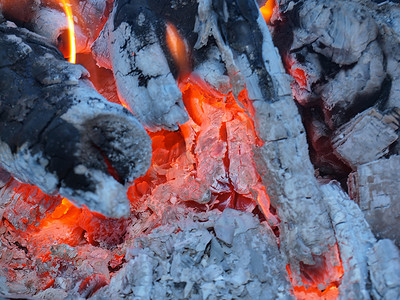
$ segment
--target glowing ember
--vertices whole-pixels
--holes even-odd
[[[267,1],[264,6],[260,8],[261,14],[263,15],[264,19],[267,23],[269,23],[273,14],[275,6],[276,6],[275,0],[267,0]]]
[[[68,24],[69,40],[69,52],[68,56],[71,63],[75,63],[76,61],[76,50],[75,37],[75,33],[73,15],[71,7],[71,5],[68,0],[60,0],[60,5],[61,3],[67,17]]]
[[[153,156],[152,165],[145,176],[136,180],[136,185],[131,187],[128,194],[134,207],[139,210],[147,206],[160,215],[167,210],[169,205],[184,202],[188,205],[203,209],[209,207],[223,209],[227,207],[248,211],[254,211],[257,203],[270,224],[276,226],[278,221],[270,211],[270,202],[260,177],[256,170],[253,155],[253,149],[257,144],[257,138],[252,120],[244,109],[237,104],[232,94],[221,94],[192,74],[189,78],[180,80],[180,87],[183,94],[183,100],[190,117],[188,122],[180,126],[180,132],[171,132],[165,131],[150,133],[153,143]],[[246,91],[242,91],[241,97],[246,98]]]
[[[291,270],[290,265],[287,265],[287,270],[294,289],[294,293],[297,299],[302,300],[318,299],[333,300],[338,298],[339,294],[339,285],[344,272],[338,249],[337,243],[329,252],[321,256],[314,257],[315,263],[314,265],[307,265],[300,263],[300,276],[296,276]],[[338,264],[336,265],[331,265],[332,260]]]

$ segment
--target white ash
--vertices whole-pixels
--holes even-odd
[[[300,28],[295,30],[292,50],[300,48],[307,44],[311,44],[315,51],[329,58],[334,62],[341,65],[347,65],[352,64],[358,61],[370,42],[376,39],[378,32],[377,25],[368,11],[357,3],[353,1],[309,1],[304,2],[299,14]]]
[[[112,18],[109,18],[105,24],[102,30],[97,38],[93,43],[91,47],[92,54],[95,59],[98,66],[108,69],[112,70],[112,64],[110,54],[110,30],[113,26]]]
[[[0,159],[2,168],[10,173],[21,182],[25,182],[37,185],[44,193],[52,194],[56,192],[59,180],[56,174],[50,174],[46,168],[49,162],[43,157],[42,153],[31,153],[29,146],[26,144],[19,148],[17,152],[13,153],[7,144],[0,141]],[[31,180],[34,179],[34,182]]]
[[[377,8],[371,7],[377,11],[374,17],[378,24],[378,26],[381,36],[381,45],[387,61],[386,68],[392,82],[389,98],[384,108],[396,107],[400,107],[400,50],[398,46],[400,43],[400,8],[398,4],[387,1]]]
[[[368,263],[370,270],[370,275],[373,288],[371,290],[372,297],[375,299],[383,299],[387,300],[400,298],[400,252],[390,239],[384,239],[377,242],[371,250]]]
[[[293,299],[290,293],[291,288],[288,280],[284,262],[276,244],[276,238],[269,227],[261,223],[251,214],[228,209],[222,213],[215,211],[195,214],[191,213],[186,217],[181,217],[176,221],[170,220],[167,224],[155,229],[148,235],[136,238],[126,257],[128,262],[111,281],[109,285],[101,289],[94,295],[93,299],[106,299],[112,297],[131,299],[180,299],[184,298],[197,299],[238,299]]]
[[[321,98],[326,121],[332,129],[336,129],[356,114],[373,105],[376,98],[382,92],[384,79],[388,80],[387,73],[393,78],[394,72],[388,72],[391,67],[394,55],[389,49],[396,53],[394,43],[390,36],[385,34],[379,35],[380,28],[386,28],[383,23],[376,20],[382,18],[371,13],[377,8],[368,1],[318,1],[310,0],[298,4],[295,8],[300,17],[294,21],[300,23],[292,26],[294,39],[290,49],[290,57],[295,58],[301,55],[306,61],[296,64],[305,72],[307,88],[295,85],[295,95],[298,102],[304,105]],[[312,68],[309,63],[309,58],[317,53],[322,64],[314,64]],[[319,72],[321,77],[316,80],[313,76]],[[313,93],[309,89],[309,84],[313,84]],[[315,67],[320,69],[315,73]]]
[[[370,43],[364,50],[356,65],[352,68],[348,70],[340,70],[336,76],[326,84],[320,87],[321,91],[320,94],[327,109],[331,111],[333,107],[338,106],[345,108],[350,107],[353,103],[356,100],[378,92],[386,75],[384,68],[384,63],[383,54],[378,42],[376,41]]]
[[[222,60],[221,55],[219,51],[216,47],[212,47],[208,52],[208,59],[204,61],[204,62],[200,64],[194,69],[193,73],[200,76],[203,80],[209,84],[218,91],[223,94],[228,94],[231,90],[230,81],[228,76],[224,74],[226,70]]]

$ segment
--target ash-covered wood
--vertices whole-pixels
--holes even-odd
[[[285,26],[289,27],[276,36],[276,40],[282,45],[288,43],[284,34],[290,30],[292,34],[292,41],[283,52],[288,64],[292,64],[290,72],[294,77],[298,76],[301,80],[294,84],[295,93],[298,101],[303,104],[318,104],[322,99],[322,106],[325,113],[325,119],[331,128],[336,128],[346,122],[357,113],[372,105],[381,91],[382,84],[386,76],[385,59],[379,39],[379,29],[372,12],[359,1],[310,1],[299,2],[292,9],[291,16],[293,16]]]
[[[51,194],[57,193],[105,215],[119,217],[129,213],[129,202],[126,198],[124,184],[145,173],[150,163],[151,152],[150,139],[140,123],[125,109],[109,102],[96,92],[86,78],[87,72],[83,67],[67,63],[58,50],[46,43],[43,38],[26,30],[17,28],[10,23],[0,25],[1,60],[0,67],[0,162],[3,168],[22,181],[37,185],[44,192]]]
[[[389,238],[395,241],[398,246],[400,245],[400,230],[398,225],[398,221],[400,216],[400,204],[399,200],[400,190],[400,180],[398,175],[400,163],[400,156],[394,155],[388,159],[384,158],[379,160],[358,166],[357,171],[351,174],[349,182],[349,186],[350,194],[354,200],[358,203],[374,233],[379,238]]]
[[[333,134],[332,138],[333,148],[340,157],[347,163],[355,167],[365,163],[371,162],[385,156],[389,151],[389,146],[393,144],[398,138],[396,131],[399,127],[399,116],[398,112],[394,111],[390,114],[384,115],[375,109],[371,108],[354,117],[351,121],[343,125]]]
[[[400,299],[400,250],[395,246],[391,240],[387,239],[383,239],[376,242],[368,256],[368,263],[372,285],[371,294],[374,299]]]
[[[400,294],[400,285],[398,280],[400,272],[400,254],[398,249],[391,240],[383,240],[377,241],[366,222],[363,214],[357,204],[348,197],[336,183],[321,186],[326,202],[329,208],[329,213],[334,227],[342,261],[344,270],[344,274],[341,281],[339,299],[371,299],[371,294],[373,299],[397,299]]]
[[[181,12],[181,18],[178,14],[173,13],[175,9],[168,2],[163,5],[155,1],[139,1],[117,0],[114,4],[114,8],[100,36],[92,48],[100,65],[107,67],[111,66],[115,77],[119,95],[122,102],[128,105],[141,122],[149,129],[156,130],[163,128],[174,130],[178,129],[178,124],[183,124],[189,119],[182,100],[182,95],[175,80],[176,70],[174,74],[170,69],[168,58],[168,50],[166,44],[166,16],[170,16],[173,22],[189,27],[194,28],[194,14],[198,1],[188,1],[187,3],[177,5]],[[189,9],[189,13],[184,11]]]

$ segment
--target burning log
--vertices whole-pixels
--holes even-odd
[[[123,184],[130,182],[144,173],[150,164],[151,149],[149,137],[138,121],[125,109],[107,101],[93,89],[87,78],[87,71],[79,65],[72,65],[65,61],[59,52],[40,37],[26,30],[16,28],[8,23],[0,26],[0,40],[3,60],[0,71],[0,112],[1,116],[0,125],[0,162],[3,168],[22,181],[37,185],[44,192],[50,194],[58,193],[107,216],[120,217],[129,214],[129,204]]]
[[[389,295],[395,299],[400,296],[400,281],[396,280],[400,273],[400,254],[398,249],[391,240],[383,240],[377,241],[373,235],[365,219],[363,214],[357,204],[348,197],[336,183],[322,186],[322,190],[325,196],[326,202],[329,208],[331,220],[336,232],[336,237],[339,246],[341,258],[343,262],[344,274],[339,289],[342,296],[346,298],[363,299],[370,299],[370,295],[379,299],[385,295]],[[382,267],[391,265],[385,272],[386,276],[381,275]],[[385,250],[382,248],[386,246]]]
[[[295,265],[302,261],[308,264],[315,264],[312,254],[321,255],[335,244],[334,235],[308,155],[304,128],[296,107],[292,100],[289,79],[285,73],[275,49],[265,22],[256,5],[251,1],[211,3],[206,1],[197,2],[193,1],[179,6],[167,5],[161,10],[155,3],[129,2],[123,0],[115,2],[115,7],[99,39],[95,44],[93,49],[97,54],[99,63],[112,68],[117,82],[119,93],[142,122],[151,128],[162,126],[168,128],[184,120],[186,113],[171,113],[181,111],[181,100],[172,74],[176,75],[177,65],[169,63],[173,60],[164,39],[167,21],[172,23],[181,32],[187,44],[193,47],[192,56],[193,70],[200,69],[208,62],[217,60],[228,75],[232,86],[233,94],[237,97],[246,85],[250,102],[239,104],[254,108],[254,119],[258,136],[266,143],[256,151],[258,156],[257,164],[268,193],[278,209],[278,216],[286,221],[281,226],[281,246],[287,252],[289,260]],[[163,95],[162,99],[171,104],[165,104],[161,101],[154,105],[155,96]],[[182,15],[197,16],[197,21],[184,19],[180,19]],[[318,234],[311,233],[316,227],[320,228]],[[317,212],[312,214],[305,213],[310,210]],[[152,70],[160,70],[152,74],[148,74]],[[161,92],[159,84],[163,84],[164,88]],[[111,52],[103,51],[109,46]],[[157,108],[162,102],[163,110]],[[208,76],[203,70],[200,75]],[[215,87],[224,85],[214,83]],[[216,56],[216,48],[220,52]],[[213,75],[207,79],[212,81]]]

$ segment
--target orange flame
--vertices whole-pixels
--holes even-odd
[[[69,56],[69,62],[75,64],[76,60],[76,53],[75,34],[74,23],[71,5],[68,0],[60,0],[60,4],[62,4],[65,13],[67,17],[68,24],[69,40],[69,49],[70,47]]]
[[[266,23],[269,23],[271,18],[273,14],[274,9],[276,2],[275,4],[275,0],[268,0],[263,7],[260,8],[261,13],[263,16]]]
[[[188,50],[186,45],[175,26],[170,23],[167,23],[166,30],[166,39],[167,45],[174,60],[178,67],[180,73],[184,75],[189,72],[189,65],[190,67],[189,59]]]

